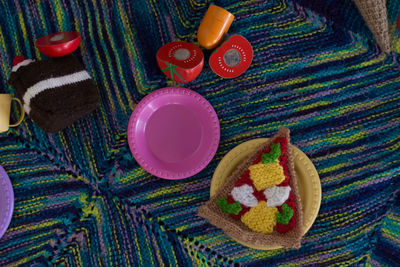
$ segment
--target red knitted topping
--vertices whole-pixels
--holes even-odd
[[[293,216],[289,222],[289,224],[287,225],[277,224],[276,226],[276,230],[280,233],[284,233],[290,231],[294,226],[296,222],[296,210],[294,201],[294,197],[293,196],[291,191],[288,200],[285,201],[286,204],[293,209]],[[281,207],[278,208],[279,212],[283,212],[282,211]]]
[[[279,142],[280,144],[281,154],[284,154],[287,148],[287,139],[283,137],[278,137],[276,138],[274,143],[278,143]]]
[[[279,186],[286,186],[290,185],[290,177],[289,170],[287,166],[287,158],[285,154],[284,156],[284,153],[287,149],[287,139],[282,137],[279,137],[275,139],[275,143],[279,142],[280,144],[281,151],[281,155],[279,158],[279,162],[282,167],[284,171],[285,179]],[[284,233],[290,231],[294,226],[296,222],[295,216],[296,214],[296,210],[293,196],[291,191],[289,195],[289,197],[285,202],[289,207],[293,209],[293,216],[290,221],[288,225],[277,224],[276,226],[276,230],[281,233]],[[278,207],[279,212],[283,212],[282,211],[281,207]]]
[[[284,153],[287,149],[287,139],[282,137],[280,137],[276,138],[276,143],[280,143],[281,152],[281,156],[279,158],[279,164],[283,167],[285,178],[285,180],[278,186],[287,186],[291,184],[289,184],[290,178],[289,171],[287,167],[287,158],[285,154],[284,156]]]
[[[255,191],[253,194],[256,198],[258,201],[258,202],[263,201],[267,201],[267,200],[263,191]]]
[[[245,172],[244,172],[240,179],[236,182],[235,187],[238,187],[243,185],[246,184],[251,186],[254,187],[253,182],[250,178],[250,171],[248,170]]]
[[[16,56],[13,60],[12,64],[14,65],[12,66],[15,66],[25,60],[27,59],[23,56]]]
[[[238,215],[232,214],[229,215],[234,219],[239,220],[240,220],[240,219],[244,214],[250,210],[250,208],[245,206],[242,204],[241,203],[242,209],[239,213]]]
[[[244,214],[250,210],[250,208],[245,206],[246,205],[241,204],[242,210],[240,211],[238,215],[232,214],[229,215],[234,219],[240,220],[241,216],[245,215]],[[229,193],[228,198],[227,200],[229,204],[234,203],[236,202],[233,198],[231,194],[230,195]]]

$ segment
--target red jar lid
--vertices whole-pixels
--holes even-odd
[[[66,32],[60,32],[47,35],[40,38],[36,40],[35,44],[39,51],[45,55],[51,57],[59,57],[67,55],[71,53],[77,49],[80,43],[81,39],[80,34],[74,31],[68,31]]]

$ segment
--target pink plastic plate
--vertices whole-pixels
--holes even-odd
[[[14,206],[14,195],[12,186],[9,178],[7,174],[1,165],[0,166],[0,239],[6,231],[8,227],[11,220],[12,215]]]
[[[219,145],[220,131],[218,118],[211,104],[199,94],[189,89],[177,87],[166,87],[149,94],[137,105],[130,118],[128,128],[128,140],[131,151],[138,163],[148,172],[158,177],[171,180],[187,178],[194,175],[204,169],[214,156]]]

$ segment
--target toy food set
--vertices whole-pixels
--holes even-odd
[[[281,128],[275,136],[259,146],[242,162],[238,166],[228,178],[225,183],[199,210],[199,215],[205,218],[218,227],[224,230],[226,234],[243,243],[250,243],[257,246],[281,246],[289,248],[299,248],[304,231],[303,226],[303,210],[296,173],[294,169],[294,159],[290,142],[289,129]]]
[[[202,50],[197,46],[190,43],[184,42],[178,41],[180,42],[174,42],[168,43],[159,49],[156,56],[157,58],[157,62],[162,72],[170,79],[180,83],[185,83],[194,80],[200,73],[203,67],[204,63],[204,56]]]
[[[10,94],[0,94],[0,133],[8,131],[9,127],[15,127],[19,125],[22,121],[24,117],[24,109],[23,109],[21,101],[17,98],[12,97]],[[20,110],[20,114],[19,118],[16,123],[10,124],[10,120],[11,106],[12,101],[16,101],[19,105]]]
[[[288,129],[282,127],[273,138],[261,143],[238,164],[234,171],[199,210],[199,215],[207,219],[214,225],[223,229],[228,235],[242,243],[256,246],[298,248],[304,235],[303,220],[303,208],[300,195]],[[181,87],[168,87],[154,91],[142,99],[135,108],[128,123],[128,143],[133,156],[144,169],[155,176],[171,180],[187,178],[198,173],[206,167],[215,155],[219,145],[220,135],[220,127],[217,115],[211,104],[197,92]],[[19,56],[14,59],[12,70],[8,82],[17,92],[19,99],[15,99],[23,109],[21,113],[26,113],[46,132],[54,133],[66,128],[75,121],[91,112],[98,106],[99,100],[98,90],[90,76],[76,57],[70,54],[78,48],[81,38],[78,32],[60,32],[41,37],[34,43],[40,52],[51,58],[36,61]],[[252,45],[242,35],[233,35],[223,41],[234,19],[232,14],[220,7],[211,4],[200,25],[197,36],[200,45],[206,49],[215,49],[208,60],[211,68],[219,77],[232,78],[239,76],[250,67],[253,57]],[[170,79],[176,82],[185,83],[194,80],[201,72],[204,65],[204,54],[198,46],[186,42],[178,41],[169,43],[160,48],[156,56],[161,71]],[[4,170],[0,165],[0,238],[5,231],[11,219],[13,207],[13,193],[10,181]],[[0,95],[0,132],[8,130],[11,100],[11,96]]]
[[[211,4],[199,26],[197,35],[198,41],[201,46],[207,49],[213,49],[220,45],[213,53],[209,60],[210,68],[219,76],[225,78],[234,78],[245,72],[251,64],[253,56],[253,50],[251,44],[245,38],[240,35],[234,35],[223,41],[233,21],[234,16],[223,8]],[[204,55],[200,48],[196,45],[181,41],[168,43],[160,48],[157,53],[157,62],[162,72],[170,79],[180,83],[185,83],[194,80],[200,73],[204,64]]]

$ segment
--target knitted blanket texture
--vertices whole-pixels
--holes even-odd
[[[249,1],[219,0],[214,1],[184,0],[56,0],[37,1],[0,1],[0,93],[17,94],[7,83],[14,57],[19,54],[36,60],[46,58],[34,47],[34,40],[49,33],[72,30],[80,32],[83,41],[75,53],[95,82],[100,94],[100,105],[96,110],[57,134],[46,134],[28,116],[20,126],[0,135],[0,162],[11,179],[15,196],[14,214],[8,230],[0,240],[0,266],[258,266],[277,265],[296,266],[319,265],[394,266],[400,263],[400,72],[399,58],[400,44],[396,22],[400,7],[399,1],[387,1],[392,52],[387,54],[381,52],[354,4],[349,0],[253,0]],[[127,126],[130,115],[138,102],[146,95],[160,88],[177,85],[167,79],[157,66],[156,53],[161,46],[171,41],[180,40],[196,43],[197,28],[210,3],[223,7],[236,16],[228,33],[244,35],[254,47],[254,58],[251,66],[244,74],[234,79],[223,79],[212,72],[208,64],[209,51],[205,51],[206,62],[203,70],[197,79],[183,86],[200,93],[213,105],[219,118],[221,129],[221,140],[216,156],[201,173],[187,179],[174,181],[156,178],[142,169],[131,155],[127,140]],[[238,144],[256,138],[272,136],[282,126],[290,128],[292,143],[306,153],[318,169],[322,186],[322,201],[319,214],[313,226],[304,237],[301,249],[256,250],[240,245],[197,214],[198,207],[208,200],[212,174],[222,157]],[[13,106],[13,121],[18,116],[17,107]]]

